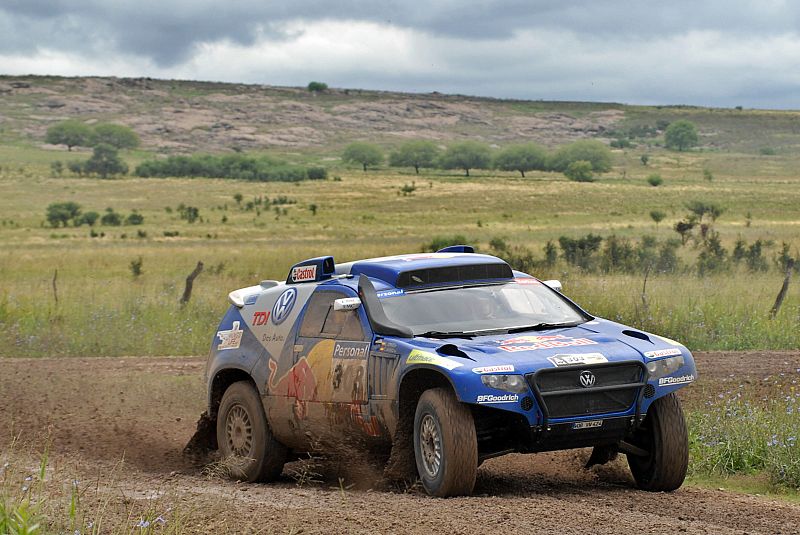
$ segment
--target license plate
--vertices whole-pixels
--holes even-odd
[[[583,429],[598,428],[602,426],[604,420],[594,420],[588,421],[576,422],[572,424],[572,429],[577,430]]]

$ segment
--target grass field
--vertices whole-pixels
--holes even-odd
[[[2,356],[182,354],[205,353],[229,291],[268,278],[283,279],[293,262],[326,253],[341,261],[379,255],[418,251],[435,237],[459,235],[486,251],[493,237],[529,249],[541,257],[544,244],[561,236],[615,235],[636,240],[647,234],[661,240],[677,237],[671,226],[686,214],[685,203],[694,200],[712,201],[726,209],[715,225],[729,251],[736,239],[771,241],[764,254],[771,264],[768,272],[750,273],[741,268],[702,278],[691,272],[650,276],[647,285],[648,308],[641,303],[643,276],[585,273],[561,261],[535,275],[563,280],[566,292],[593,313],[677,338],[695,349],[792,348],[800,346],[797,324],[800,299],[794,286],[775,321],[767,317],[784,275],[770,262],[784,241],[796,257],[800,224],[800,189],[794,176],[800,158],[707,152],[679,153],[653,150],[648,167],[641,164],[637,150],[615,152],[615,168],[595,183],[573,183],[556,173],[533,173],[525,179],[511,173],[480,171],[469,177],[438,171],[416,176],[404,170],[380,169],[366,173],[334,163],[328,180],[293,183],[262,183],[206,179],[99,179],[51,176],[49,161],[77,155],[31,148],[0,149],[7,163],[0,170],[0,312]],[[111,208],[125,216],[135,209],[146,218],[142,226],[96,227],[91,238],[89,226],[51,228],[44,217],[48,203],[75,200],[85,212]],[[177,305],[184,279],[199,260],[206,264],[189,307]],[[178,205],[197,206],[201,219],[193,224],[179,218]],[[699,252],[690,244],[678,250],[689,266]],[[648,186],[644,178],[655,171],[665,179],[661,187]],[[667,218],[657,226],[649,216],[651,210],[665,211]],[[142,258],[142,274],[134,278],[130,263]],[[400,195],[400,187],[413,183],[417,189],[409,196]],[[703,169],[712,171],[713,181],[703,179]],[[241,205],[233,199],[236,193],[243,194]],[[246,206],[260,196],[261,205]]]

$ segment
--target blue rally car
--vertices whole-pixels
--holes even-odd
[[[671,491],[683,484],[688,462],[687,428],[675,390],[695,381],[697,374],[692,354],[678,342],[593,316],[561,294],[558,281],[542,281],[514,270],[500,258],[474,253],[470,246],[452,246],[436,253],[402,255],[336,264],[331,256],[305,260],[292,267],[285,282],[268,281],[230,293],[231,305],[216,333],[207,367],[208,413],[221,456],[230,459],[234,478],[263,482],[278,477],[285,462],[300,453],[357,444],[389,454],[387,473],[415,475],[432,496],[468,495],[473,489],[481,461],[512,452],[536,452],[594,446],[590,463],[602,463],[624,453],[638,487],[651,491]]]

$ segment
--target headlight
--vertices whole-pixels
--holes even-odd
[[[649,362],[647,365],[650,379],[658,379],[672,374],[682,367],[685,363],[684,358],[682,355],[676,356]]]
[[[482,375],[481,379],[484,385],[495,389],[517,393],[524,393],[528,391],[528,387],[524,379],[521,375]]]

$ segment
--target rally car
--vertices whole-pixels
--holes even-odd
[[[594,446],[590,463],[601,463],[624,453],[637,486],[648,491],[671,491],[683,484],[688,464],[687,429],[676,391],[697,379],[693,355],[678,342],[590,315],[561,293],[559,281],[543,281],[513,269],[500,258],[477,253],[469,246],[452,246],[435,253],[400,255],[336,264],[331,256],[309,259],[292,266],[285,281],[268,280],[229,294],[231,305],[216,332],[206,370],[209,420],[216,425],[216,442],[223,458],[230,459],[234,478],[263,482],[279,477],[285,462],[298,454],[355,445],[387,452],[390,472],[413,471],[429,494],[442,497],[471,494],[480,462],[511,452],[536,452]]]

